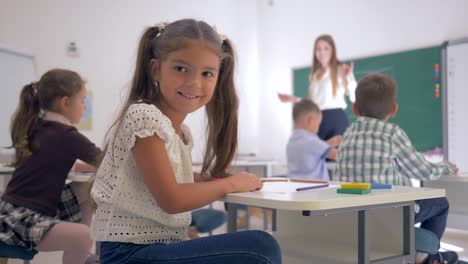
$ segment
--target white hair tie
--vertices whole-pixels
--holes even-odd
[[[165,29],[165,27],[169,24],[165,22],[159,22],[161,23],[156,23],[154,26],[158,28],[159,31],[157,35],[156,34],[156,38],[157,36],[158,38]]]

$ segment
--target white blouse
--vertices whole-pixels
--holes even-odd
[[[309,96],[319,107],[323,112],[323,110],[334,109],[339,108],[346,109],[347,105],[345,98],[345,96],[349,96],[350,101],[353,102],[355,101],[355,91],[357,84],[353,73],[349,73],[346,77],[347,83],[347,89],[346,89],[340,70],[338,73],[338,84],[336,96],[333,96],[333,90],[332,81],[330,75],[330,71],[328,68],[320,80],[317,80],[316,73],[313,78],[310,84],[309,89],[310,93]]]
[[[192,170],[191,152],[192,148],[192,139],[189,128],[184,125],[181,127],[185,138],[187,142],[187,146],[173,129],[170,119],[153,105],[140,103],[130,106],[121,124],[120,128],[115,130],[113,134],[117,133],[109,146],[102,163],[97,172],[95,182],[91,191],[91,195],[98,205],[91,227],[92,238],[98,241],[110,241],[129,242],[138,244],[163,243],[171,243],[186,240],[188,227],[191,222],[191,213],[187,212],[176,214],[169,214],[161,209],[145,184],[136,166],[131,150],[134,145],[136,137],[143,138],[155,135],[160,137],[164,142],[177,183],[190,183],[194,182]]]

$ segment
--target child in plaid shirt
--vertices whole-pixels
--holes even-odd
[[[337,154],[337,164],[334,174],[335,180],[347,182],[360,182],[383,183],[395,185],[411,185],[411,178],[422,180],[435,180],[441,177],[456,173],[458,169],[453,163],[445,162],[436,164],[428,162],[423,155],[415,150],[405,132],[398,126],[386,121],[396,115],[398,107],[396,103],[397,86],[395,81],[382,74],[369,74],[359,81],[356,91],[356,101],[353,105],[353,112],[358,118],[346,131]],[[435,233],[440,240],[445,230],[449,206],[446,197],[416,201],[415,212],[415,223],[421,222],[421,227]],[[439,254],[427,256],[418,254],[418,263],[456,263],[458,258],[455,252],[439,252]]]

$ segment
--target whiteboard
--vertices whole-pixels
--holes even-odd
[[[19,101],[19,95],[23,86],[35,80],[36,79],[35,74],[34,59],[32,55],[10,49],[0,46],[0,78],[1,82],[0,111],[0,145],[1,149],[0,154],[3,154],[11,152],[3,148],[11,145],[10,130],[9,131],[11,117],[15,110]]]
[[[449,42],[446,48],[446,125],[447,159],[457,165],[460,170],[460,175],[464,176],[468,176],[468,92],[468,39],[464,39],[456,42]]]

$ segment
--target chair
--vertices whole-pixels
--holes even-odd
[[[415,248],[416,252],[426,253],[431,255],[436,254],[439,248],[439,242],[440,242],[437,236],[432,232],[428,230],[421,228],[415,228]]]
[[[0,264],[6,264],[9,258],[10,259],[20,259],[24,260],[24,264],[30,264],[29,260],[32,260],[35,254],[38,252],[34,250],[30,250],[24,247],[20,246],[9,245],[2,242],[0,242]]]
[[[192,212],[192,221],[191,225],[195,227],[199,233],[210,233],[210,236],[212,231],[226,222],[226,216],[224,212],[218,210],[210,209],[200,209]]]

